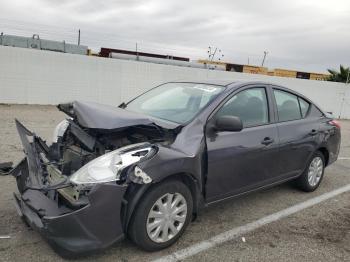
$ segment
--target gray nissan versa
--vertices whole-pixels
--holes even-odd
[[[68,116],[55,128],[52,144],[48,144],[16,120],[17,129],[24,148],[25,158],[8,173],[15,177],[19,192],[14,194],[17,211],[24,221],[43,235],[57,252],[63,256],[76,255],[105,248],[127,236],[140,247],[151,252],[170,246],[181,236],[191,220],[195,218],[200,209],[213,203],[291,180],[303,191],[312,192],[321,184],[325,167],[337,160],[340,146],[340,127],[338,123],[307,98],[284,87],[262,82],[205,81],[201,82],[169,82],[154,88],[130,101],[117,107],[79,101],[57,106]]]

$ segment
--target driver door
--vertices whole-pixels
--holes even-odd
[[[206,130],[206,138],[208,161],[208,173],[206,185],[206,194],[207,202],[211,202],[242,193],[262,186],[278,180],[279,173],[278,156],[278,134],[276,125],[274,121],[272,106],[269,106],[269,102],[268,87],[262,86],[251,86],[237,92],[227,99],[219,109],[214,112],[208,122]],[[237,116],[242,120],[243,128],[240,132],[231,132],[227,131],[217,132],[213,127],[217,118],[226,115]]]

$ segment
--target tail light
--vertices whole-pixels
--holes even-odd
[[[329,124],[334,126],[340,129],[341,127],[340,122],[336,120],[333,120],[329,121]]]

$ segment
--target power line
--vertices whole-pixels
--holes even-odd
[[[79,44],[88,46],[89,48],[97,51],[101,47],[117,48],[135,50],[135,43],[138,43],[138,51],[151,52],[162,52],[173,55],[185,56],[194,59],[203,58],[206,47],[202,46],[194,47],[190,47],[182,45],[177,45],[147,41],[143,41],[134,37],[132,38],[113,32],[103,32],[95,29],[87,28],[83,26],[70,27],[58,25],[45,25],[29,21],[30,22],[0,18],[0,31],[2,31],[6,34],[25,35],[39,34],[42,39],[47,39],[59,41],[63,41],[64,40],[69,43],[77,43],[77,33],[80,27],[83,36]],[[239,54],[240,60],[244,65],[247,56],[257,64],[260,55],[256,53],[248,53],[240,52]],[[269,56],[271,60],[284,61],[292,59],[288,58]],[[228,47],[225,47],[225,51],[230,54],[234,54],[238,51]],[[238,63],[239,61],[233,61]]]
[[[162,49],[167,51],[178,52],[178,53],[184,51],[187,53],[196,51],[194,52],[200,53],[202,48],[191,48],[179,46],[173,46],[169,45],[165,46],[164,44],[146,42],[133,39],[124,39],[126,38],[121,36],[113,33],[104,33],[99,31],[89,30],[82,30],[84,34],[83,42],[80,43],[90,46],[101,47],[101,43],[110,42],[107,47],[113,47],[114,44],[123,45],[123,46],[132,45],[136,42],[140,43],[141,47],[145,48],[158,49]],[[40,34],[42,38],[51,38],[61,40],[65,39],[75,43],[77,38],[76,39],[77,30],[69,29],[62,29],[56,26],[54,29],[45,28],[41,26],[33,27],[27,25],[23,28],[18,22],[14,25],[2,25],[2,29],[7,35],[7,31],[11,32],[9,33],[15,32],[21,34],[30,32]]]
[[[108,33],[88,28],[80,27],[81,33],[85,34],[81,40],[81,44],[93,49],[103,47],[121,48],[134,49],[135,44],[137,41],[139,51],[156,52],[165,52],[177,54],[183,56],[195,56],[200,58],[204,52],[205,47],[201,47],[193,48],[185,46],[160,43],[148,41],[140,41],[140,39],[132,38],[128,38],[114,32],[108,32]],[[46,38],[59,41],[67,40],[65,42],[77,43],[77,31],[79,27],[71,28],[66,26],[48,25],[42,26],[44,25],[38,23],[0,18],[1,29],[6,35],[8,30],[10,32],[15,32],[15,34],[29,34],[31,35],[35,33],[40,35],[44,39]],[[258,54],[249,54],[250,57],[258,57]]]

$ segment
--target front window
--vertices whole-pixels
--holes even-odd
[[[268,105],[265,88],[261,87],[247,89],[238,93],[228,100],[216,114],[216,117],[225,116],[236,116],[240,118],[244,127],[249,127],[263,125],[269,123]]]
[[[127,110],[144,114],[176,123],[183,124],[194,118],[202,108],[203,108],[219,94],[225,87],[219,86],[194,83],[168,83],[150,90],[128,103],[125,110]]]

